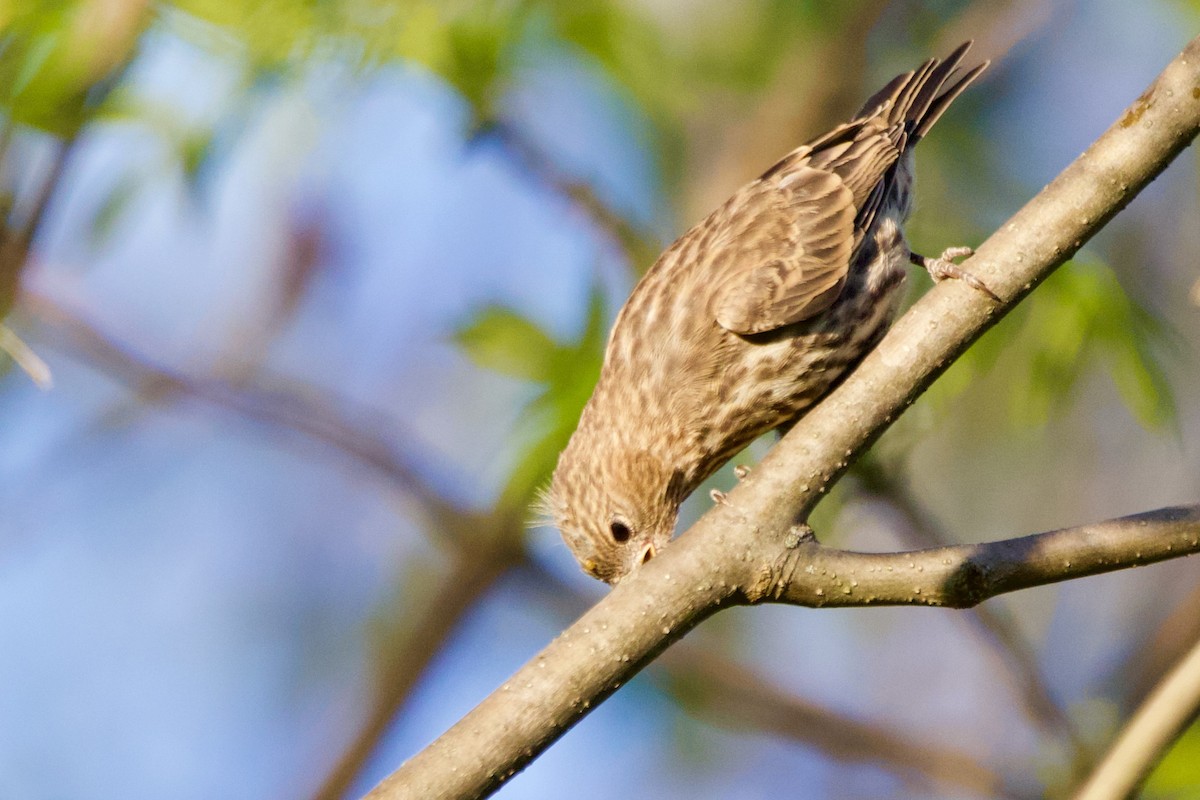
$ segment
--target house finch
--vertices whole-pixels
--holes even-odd
[[[951,260],[970,253],[970,248],[949,248],[939,259],[913,255],[901,230],[912,206],[912,149],[954,100],[987,66],[986,62],[962,73],[958,66],[971,44],[967,41],[942,61],[929,59],[915,71],[899,75],[868,100],[855,118],[791,152],[672,244],[643,277],[620,312],[608,341],[601,376],[541,502],[585,571],[613,584],[661,550],[672,536],[680,503],[705,479],[761,433],[790,426],[830,390],[880,340],[895,314],[908,263],[921,264],[936,278],[960,277],[995,297]]]

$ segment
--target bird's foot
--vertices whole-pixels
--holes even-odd
[[[710,491],[710,496],[715,504],[725,505],[729,505],[726,493],[718,489],[715,488]]]
[[[747,465],[735,465],[733,470],[735,476],[739,481],[745,478],[751,473],[751,467]]]
[[[1001,299],[981,280],[963,269],[955,263],[956,259],[971,257],[975,252],[971,247],[962,246],[946,248],[936,259],[910,252],[910,261],[914,264],[924,268],[936,283],[948,278],[960,280],[985,294],[997,303],[1002,303]]]

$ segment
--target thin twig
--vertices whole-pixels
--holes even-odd
[[[313,796],[325,800],[343,797],[447,637],[473,605],[509,569],[522,558],[523,519],[506,507],[479,514],[458,507],[427,482],[403,448],[394,449],[385,444],[382,435],[336,413],[337,401],[319,396],[314,390],[274,389],[219,379],[190,376],[155,363],[118,342],[95,325],[48,298],[28,292],[22,296],[25,307],[64,336],[69,347],[109,375],[132,386],[136,391],[160,399],[181,395],[210,402],[250,418],[296,432],[331,445],[369,467],[417,501],[418,508],[428,519],[426,529],[447,540],[455,554],[454,565],[431,593],[431,602],[396,622],[397,634],[385,638],[376,664],[377,682],[371,689],[366,718]],[[378,429],[399,427],[390,423]]]
[[[1193,642],[1200,640],[1200,585],[1192,585],[1191,589],[1173,603],[1174,609],[1152,629],[1144,631],[1129,647],[1123,662],[1106,682],[1127,709],[1142,703],[1171,667],[1183,658]]]
[[[1197,643],[1184,658],[1153,691],[1131,719],[1092,775],[1076,796],[1076,800],[1120,800],[1133,796],[1168,750],[1200,712],[1200,643]]]
[[[875,605],[916,605],[969,608],[1000,594],[1153,563],[1200,552],[1200,505],[1161,509],[1087,525],[994,542],[948,546],[904,553],[858,553],[827,547],[811,539],[793,546],[745,589],[751,602],[771,601],[811,607],[857,607]]]
[[[18,367],[22,369],[39,389],[48,390],[53,387],[53,378],[49,366],[14,332],[6,324],[0,323],[0,352],[6,353]]]

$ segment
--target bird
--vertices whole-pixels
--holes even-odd
[[[670,245],[637,283],[615,320],[606,345],[600,377],[540,499],[541,513],[556,525],[584,572],[613,585],[662,551],[673,537],[680,504],[708,477],[757,437],[772,430],[785,431],[842,380],[880,340],[896,314],[909,263],[920,265],[937,281],[957,277],[997,300],[988,287],[955,263],[974,251],[965,247],[948,248],[936,259],[911,252],[902,229],[913,208],[913,149],[953,102],[989,65],[987,60],[967,70],[959,66],[973,42],[966,41],[942,60],[932,58],[893,79],[868,99],[854,118],[790,152]]]

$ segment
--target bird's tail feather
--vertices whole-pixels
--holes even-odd
[[[889,125],[905,124],[909,147],[926,134],[949,106],[990,64],[987,60],[962,73],[959,65],[973,43],[968,39],[943,60],[931,59],[923,63],[917,70],[899,75],[866,101],[856,118],[883,115]]]

